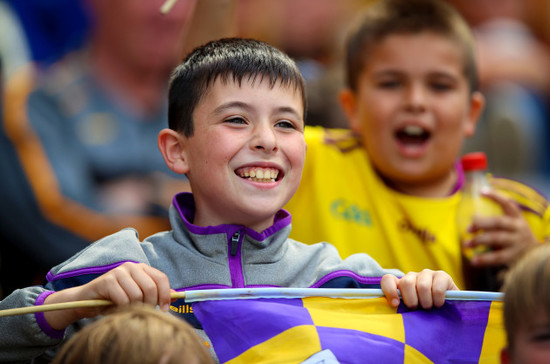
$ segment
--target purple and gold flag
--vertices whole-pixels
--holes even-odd
[[[300,363],[315,354],[328,349],[340,363],[499,363],[500,351],[505,344],[505,334],[501,318],[502,302],[457,300],[447,300],[443,308],[427,310],[408,310],[403,304],[397,309],[389,307],[385,298],[353,299],[318,297],[301,298],[283,298],[207,301],[193,303],[193,310],[212,342],[221,363]]]

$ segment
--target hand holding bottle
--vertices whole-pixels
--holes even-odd
[[[538,242],[516,201],[497,193],[491,186],[487,174],[487,160],[484,153],[471,153],[463,156],[462,163],[465,176],[465,181],[462,193],[462,198],[457,211],[457,221],[463,253],[473,266],[489,266],[510,265],[528,248]]]
[[[498,291],[503,278],[500,273],[505,267],[510,265],[529,247],[537,243],[536,239],[518,204],[513,200],[498,193],[491,187],[487,172],[487,160],[484,153],[471,153],[463,156],[462,162],[465,178],[461,200],[457,208],[457,225],[463,256],[462,265],[466,289]]]
[[[489,190],[482,193],[483,197],[490,200],[499,205],[502,212],[500,215],[488,216],[478,216],[474,218],[470,226],[469,231],[473,234],[472,238],[463,242],[465,250],[481,251],[482,253],[474,255],[471,259],[473,266],[485,266],[510,265],[518,258],[522,255],[525,250],[537,243],[537,240],[530,227],[521,212],[520,208],[516,202],[497,193],[493,190]]]

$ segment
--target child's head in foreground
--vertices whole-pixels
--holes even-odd
[[[225,224],[241,224],[261,232],[272,224],[274,216],[293,195],[299,184],[305,156],[306,147],[303,132],[304,127],[305,97],[304,81],[296,65],[286,54],[267,44],[256,40],[234,38],[214,41],[196,49],[174,70],[171,80],[169,95],[169,128],[159,133],[159,146],[167,164],[174,172],[186,174],[190,182],[196,206],[194,224],[201,226]]]
[[[360,15],[351,30],[347,43],[346,67],[348,88],[341,93],[341,103],[348,117],[352,130],[361,135],[362,141],[376,169],[396,187],[406,189],[411,186],[437,184],[447,179],[461,148],[464,138],[473,135],[476,123],[483,106],[483,97],[477,91],[477,75],[475,62],[473,37],[467,24],[458,12],[445,1],[435,0],[381,0],[376,2]]]
[[[214,363],[201,340],[188,323],[176,317],[147,305],[132,305],[120,308],[116,311],[88,325],[78,332],[66,342],[57,355],[53,363],[58,364],[110,364],[121,363],[168,364],[207,364]]]
[[[502,351],[502,363],[550,363],[550,244],[542,243],[527,252],[510,270],[507,274],[503,289],[504,293],[504,321],[507,334],[507,348]]]

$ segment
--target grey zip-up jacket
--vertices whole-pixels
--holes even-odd
[[[279,210],[272,226],[260,233],[240,225],[224,225],[203,227],[192,224],[195,209],[192,194],[183,193],[175,196],[170,212],[172,230],[152,235],[141,242],[134,229],[125,229],[96,242],[48,272],[46,286],[35,286],[17,290],[0,302],[0,309],[39,305],[53,292],[85,283],[126,262],[136,262],[145,263],[160,270],[168,276],[171,288],[178,290],[240,288],[246,287],[379,288],[380,278],[387,273],[402,276],[400,271],[382,269],[379,264],[366,254],[357,254],[342,260],[334,247],[326,243],[306,245],[288,238],[291,227],[291,215],[285,210]],[[20,361],[29,360],[58,345],[76,329],[71,327],[64,331],[56,331],[47,324],[42,313],[0,318],[0,361]],[[204,336],[199,323],[183,300],[177,300],[170,305],[172,313],[188,320]]]

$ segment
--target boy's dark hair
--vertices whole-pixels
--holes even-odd
[[[457,10],[445,1],[439,0],[378,0],[357,18],[355,25],[351,29],[347,42],[346,53],[346,74],[348,87],[353,91],[357,91],[358,81],[359,76],[374,46],[378,45],[387,36],[399,34],[409,35],[429,31],[449,38],[457,42],[464,49],[464,73],[469,83],[471,92],[478,90],[478,78],[474,52],[474,40],[470,29],[467,23]]]
[[[231,78],[240,85],[243,79],[261,81],[267,79],[272,88],[278,83],[287,86],[294,86],[296,90],[300,91],[304,105],[304,116],[306,106],[305,83],[299,70],[293,60],[281,51],[267,43],[252,39],[232,38],[226,38],[210,42],[197,48],[185,58],[183,62],[173,71],[170,82],[169,95],[168,118],[170,128],[182,133],[187,137],[192,136],[194,131],[193,113],[199,101],[207,90],[218,78],[225,82]]]

